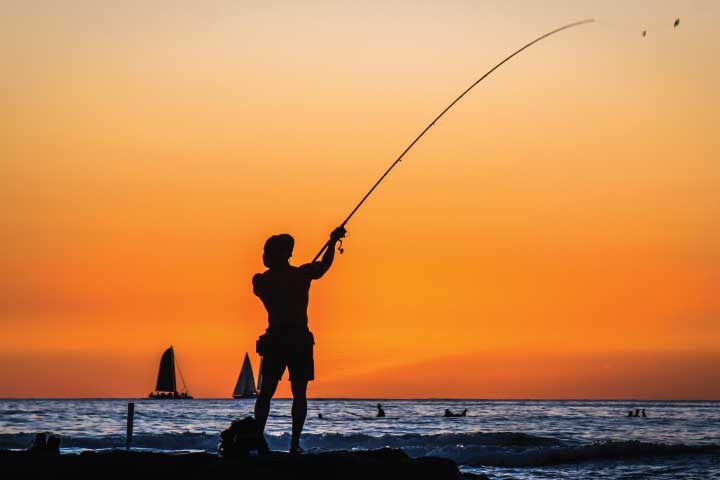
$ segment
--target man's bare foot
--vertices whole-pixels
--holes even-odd
[[[290,454],[303,454],[304,452],[304,450],[299,446],[292,446],[289,451]]]

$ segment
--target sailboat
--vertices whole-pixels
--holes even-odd
[[[252,398],[256,396],[257,392],[252,368],[248,354],[246,353],[244,360],[233,394],[233,398]]]
[[[163,354],[160,361],[160,365],[158,373],[157,382],[155,390],[149,394],[149,398],[154,399],[192,399],[193,397],[188,394],[183,375],[178,366],[178,371],[182,380],[183,388],[182,392],[177,391],[175,368],[175,357],[173,348],[171,345]]]

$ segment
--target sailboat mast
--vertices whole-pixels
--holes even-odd
[[[183,387],[183,392],[187,393],[188,391],[187,387],[182,371],[180,367],[179,362],[176,361],[176,364],[178,372],[180,376]]]

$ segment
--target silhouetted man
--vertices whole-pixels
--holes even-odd
[[[382,407],[381,404],[378,403],[376,407],[377,409],[377,417],[385,417],[385,412]]]
[[[308,381],[314,380],[314,365],[313,352],[314,338],[308,327],[307,311],[311,281],[321,278],[332,265],[336,244],[346,233],[344,228],[340,227],[331,232],[330,242],[320,262],[315,262],[296,267],[289,264],[294,245],[294,238],[287,234],[274,235],[267,240],[264,247],[263,262],[268,270],[253,277],[253,291],[262,301],[268,313],[268,328],[258,341],[258,352],[263,358],[260,372],[262,383],[255,405],[255,417],[260,429],[264,431],[270,408],[271,399],[286,368],[289,372],[293,401],[291,410],[292,422],[291,453],[302,453],[299,440],[307,414],[307,401],[306,394]]]

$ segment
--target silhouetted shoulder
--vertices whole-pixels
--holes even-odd
[[[311,263],[305,264],[299,267],[299,269],[303,275],[310,279],[318,279],[322,277],[326,271],[325,266],[320,262],[313,262]]]
[[[252,279],[253,289],[254,294],[259,295],[260,295],[263,289],[263,274],[261,273],[256,273],[253,277]]]

